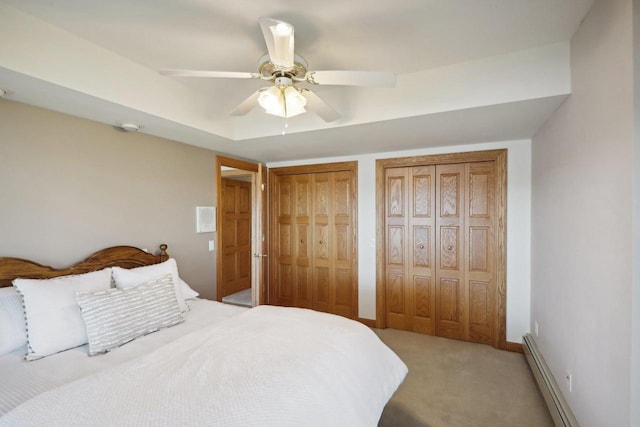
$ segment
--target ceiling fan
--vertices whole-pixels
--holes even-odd
[[[382,87],[394,87],[396,82],[395,74],[388,72],[362,71],[309,71],[308,64],[304,59],[294,53],[294,27],[286,22],[267,17],[260,17],[259,22],[267,47],[268,53],[259,59],[258,73],[173,69],[159,69],[160,74],[171,76],[223,78],[258,79],[273,82],[273,85],[259,89],[251,95],[229,113],[234,116],[241,116],[246,114],[258,104],[265,109],[266,113],[286,118],[295,116],[309,110],[314,112],[325,121],[330,122],[337,120],[341,115],[309,89],[297,87],[298,83],[306,83],[310,85],[336,85]]]

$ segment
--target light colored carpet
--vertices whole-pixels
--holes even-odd
[[[223,303],[231,304],[246,307],[252,307],[252,299],[251,288],[249,288],[221,298]]]
[[[389,329],[374,329],[380,338],[399,355],[409,368],[409,373],[383,412],[379,426],[425,427],[502,426],[553,427],[553,423],[523,354],[497,350],[489,346]]]

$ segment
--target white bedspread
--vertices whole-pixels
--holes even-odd
[[[248,309],[203,299],[188,300],[191,309],[184,314],[185,322],[177,325],[137,339],[107,354],[89,357],[87,345],[75,348],[35,361],[25,362],[26,346],[12,353],[0,357],[0,417],[29,399],[44,392],[71,382],[80,378],[123,363],[149,353],[166,344],[203,327],[212,325],[247,311]]]
[[[107,426],[142,425],[165,426],[183,425],[256,426],[375,426],[386,403],[406,375],[407,367],[370,329],[358,323],[340,317],[302,309],[260,306],[210,327],[200,329],[164,346],[150,354],[41,394],[18,407],[0,419],[0,426]]]

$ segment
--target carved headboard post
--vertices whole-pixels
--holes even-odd
[[[167,252],[168,245],[166,244],[160,244],[160,251],[159,258],[160,256],[160,261],[163,262],[169,259],[169,255]]]

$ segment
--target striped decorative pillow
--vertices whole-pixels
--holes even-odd
[[[91,292],[78,292],[76,296],[86,327],[89,344],[89,355],[107,352],[136,338],[177,324],[184,320],[176,298],[175,291],[171,274],[162,277],[131,288],[123,289],[112,288],[106,290]]]

